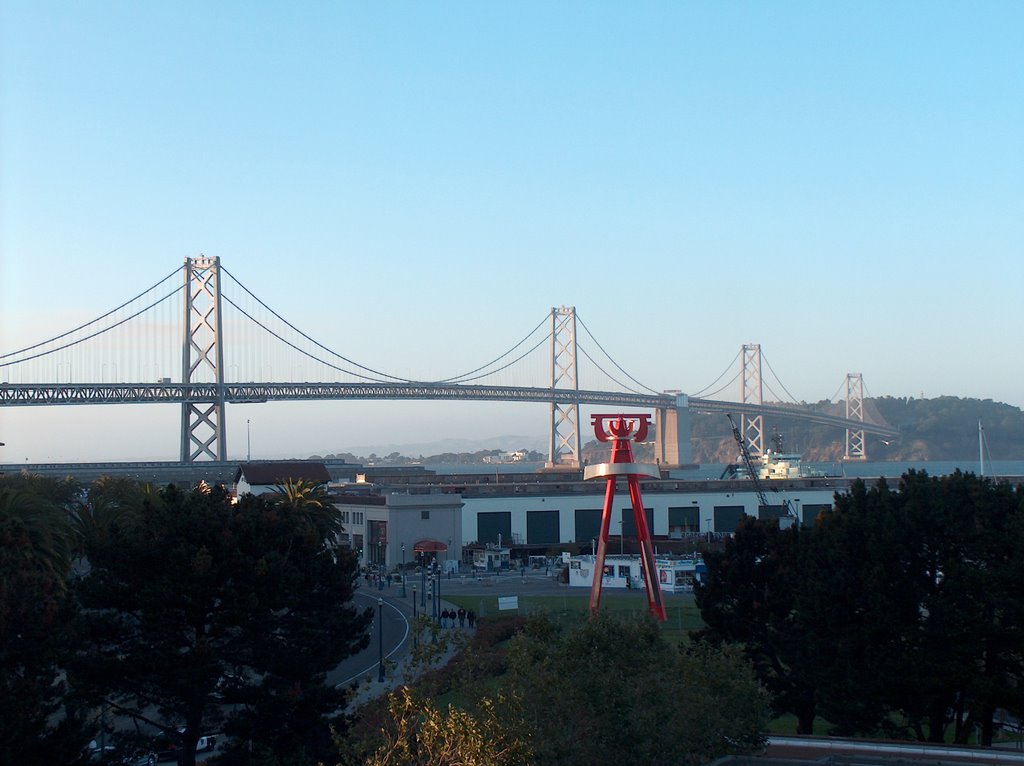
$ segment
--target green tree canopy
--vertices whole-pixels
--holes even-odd
[[[67,690],[61,672],[61,662],[74,640],[75,608],[68,588],[73,534],[63,503],[71,501],[72,494],[62,482],[22,476],[0,479],[0,764],[34,765],[70,762],[80,750],[84,741],[76,719],[64,709]]]
[[[750,753],[760,749],[768,719],[767,697],[737,650],[704,646],[689,650],[676,649],[665,640],[658,625],[650,618],[618,619],[604,614],[564,632],[542,617],[531,621],[526,632],[513,639],[509,663],[509,692],[523,702],[522,717],[532,737],[535,763],[560,765],[604,763],[671,764],[700,764],[730,753]]]
[[[915,738],[943,742],[951,724],[956,742],[963,742],[976,723],[982,728],[982,742],[991,743],[993,716],[998,706],[1021,712],[1019,683],[1024,663],[1022,604],[1024,590],[1019,553],[1022,510],[1020,489],[959,472],[939,478],[913,471],[904,475],[895,491],[882,481],[869,489],[860,484],[836,500],[834,512],[823,515],[817,532],[819,565],[808,582],[819,594],[808,606],[808,619],[824,641],[838,647],[830,673],[820,673],[822,696],[832,700],[829,716],[838,718],[845,706],[839,695],[843,689],[855,691],[862,707],[873,706],[879,723],[894,711],[902,714]],[[846,551],[841,567],[823,559],[823,551],[840,557]],[[839,609],[855,616],[854,620],[835,620]]]
[[[324,684],[325,672],[366,644],[370,612],[359,613],[351,604],[357,567],[355,557],[304,515],[276,499],[246,495],[235,504],[223,489],[202,486],[186,491],[170,486],[156,494],[140,493],[134,523],[112,525],[108,534],[93,537],[87,551],[91,568],[78,587],[86,611],[90,642],[77,658],[75,679],[97,697],[113,699],[123,711],[173,732],[184,727],[182,763],[192,766],[197,738],[217,724],[215,701],[238,704],[225,729],[244,738],[255,751],[312,761],[331,749],[329,724],[343,704],[343,693]],[[244,749],[234,753],[235,761],[244,760]]]
[[[994,714],[999,707],[1021,715],[1024,666],[1024,566],[1019,552],[1024,544],[1023,490],[958,472],[938,479],[912,470],[892,489],[882,480],[870,488],[860,481],[835,500],[834,510],[820,515],[811,530],[779,532],[763,522],[744,521],[721,553],[707,556],[708,572],[696,595],[708,628],[703,636],[739,643],[752,658],[763,682],[775,693],[776,708],[802,715],[791,691],[803,688],[813,702],[812,711],[831,721],[837,733],[880,733],[943,742],[952,726],[954,740],[962,743],[977,724],[983,743],[991,743]],[[800,719],[801,732],[809,731],[809,720]]]
[[[725,541],[724,549],[705,553],[707,572],[695,588],[695,599],[707,627],[696,635],[696,639],[715,644],[726,642],[739,644],[754,667],[761,682],[770,693],[775,714],[792,713],[797,717],[799,733],[811,734],[815,712],[815,692],[809,676],[805,628],[794,609],[794,600],[800,586],[800,546],[805,533],[796,526],[780,531],[777,520],[759,521],[743,515],[733,536]]]

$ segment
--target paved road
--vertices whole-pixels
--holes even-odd
[[[370,607],[375,611],[370,633],[370,642],[365,650],[348,658],[326,676],[329,683],[339,686],[347,686],[359,680],[376,680],[379,676],[379,661],[382,653],[385,660],[385,668],[391,663],[399,662],[408,652],[410,636],[409,620],[412,614],[411,600],[398,598],[401,592],[398,586],[380,591],[364,585],[355,592],[354,603],[360,609]]]

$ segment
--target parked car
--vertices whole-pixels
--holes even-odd
[[[177,736],[164,739],[160,744],[156,754],[159,761],[177,760],[181,749],[181,736],[184,732],[184,728],[178,729]],[[218,735],[214,734],[200,735],[197,745],[196,752],[205,752],[215,749]]]
[[[158,760],[157,753],[151,750],[136,750],[122,759],[123,766],[156,766]]]
[[[148,749],[134,749],[123,755],[118,754],[124,752],[123,749],[111,744],[100,745],[96,740],[92,740],[87,747],[86,756],[88,762],[98,764],[119,764],[123,766],[155,766],[159,758],[155,751]]]
[[[114,755],[116,749],[113,745],[107,744],[101,744],[96,739],[90,741],[86,748],[85,753],[86,760],[90,763],[102,763]]]

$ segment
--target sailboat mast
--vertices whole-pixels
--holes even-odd
[[[983,439],[984,435],[982,422],[979,417],[978,425],[979,447],[980,477],[985,477],[984,453],[983,446]]]

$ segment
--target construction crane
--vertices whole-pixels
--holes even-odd
[[[742,460],[753,483],[755,491],[761,506],[770,506],[760,480],[758,472],[755,468],[745,441],[735,423],[731,413],[725,413],[730,423],[734,439],[738,446]],[[799,524],[799,517],[789,500],[782,495],[778,488],[773,486],[772,491],[780,495],[781,502],[792,522]]]

